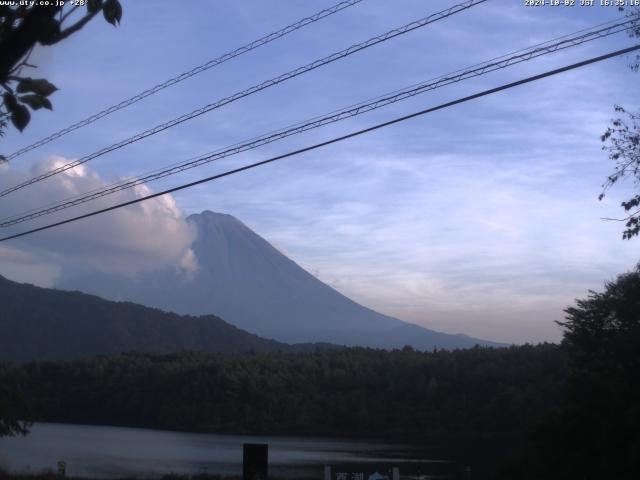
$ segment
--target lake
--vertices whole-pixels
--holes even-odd
[[[56,469],[57,461],[64,460],[67,465],[67,475],[97,478],[113,478],[126,476],[157,477],[169,473],[192,474],[200,473],[230,475],[242,475],[242,444],[247,443],[267,443],[269,447],[269,473],[276,476],[316,478],[322,479],[323,466],[367,462],[400,465],[439,463],[435,451],[425,447],[356,440],[336,439],[202,434],[131,428],[40,423],[33,426],[27,437],[0,438],[0,466],[12,472],[35,473]]]

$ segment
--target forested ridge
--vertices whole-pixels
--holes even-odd
[[[213,315],[196,316],[180,315],[128,302],[115,302],[79,292],[55,290],[17,283],[0,276],[0,360],[24,360],[50,358],[74,358],[93,355],[109,355],[129,351],[165,353],[186,350],[230,352],[315,349],[313,345],[300,344],[293,346],[258,336],[236,327]]]
[[[421,352],[408,347],[393,351],[362,348],[322,349],[302,352],[282,351],[231,353],[184,352],[168,354],[135,352],[70,360],[48,360],[0,363],[0,386],[13,395],[0,395],[0,401],[16,407],[13,413],[0,410],[3,432],[17,433],[29,423],[14,423],[31,410],[30,420],[41,421],[131,426],[219,433],[235,433],[382,437],[389,440],[472,447],[467,451],[487,467],[483,478],[600,480],[604,478],[635,479],[640,468],[640,338],[640,266],[606,284],[603,292],[593,292],[565,311],[563,343],[516,346],[508,348],[477,347],[465,350]],[[488,454],[486,447],[496,445]]]
[[[419,352],[409,348],[392,351],[358,348],[310,353],[213,354],[189,352],[165,355],[132,353],[109,357],[96,357],[73,361],[48,361],[0,364],[0,382],[19,385],[31,402],[34,420],[42,421],[118,425],[207,432],[371,436],[426,438],[441,435],[518,435],[560,401],[565,373],[565,355],[558,345],[545,344],[501,349],[475,347],[467,350]]]

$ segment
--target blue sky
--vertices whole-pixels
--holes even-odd
[[[600,217],[620,217],[619,203],[634,187],[623,184],[598,203],[602,182],[613,167],[598,139],[614,114],[614,103],[637,109],[637,76],[626,67],[630,59],[621,57],[447,109],[266,167],[181,192],[151,214],[169,216],[168,231],[180,237],[162,261],[185,261],[179,252],[189,236],[173,223],[175,218],[208,209],[233,214],[317,277],[366,306],[434,329],[511,342],[558,340],[560,332],[552,320],[562,320],[562,309],[636,264],[639,241],[621,241],[622,224],[601,221]],[[73,185],[71,191],[151,170],[544,41],[617,18],[620,14],[612,7],[524,7],[524,0],[495,0],[326,66],[98,159],[85,166],[83,186]],[[61,89],[52,96],[55,112],[37,112],[23,135],[11,130],[2,142],[5,154],[183,71],[335,3],[330,1],[125,1],[122,25],[116,29],[99,19],[61,45],[36,51],[32,61],[40,67],[30,75],[47,77]],[[182,83],[13,161],[0,178],[4,185],[60,158],[74,159],[184,113],[383,32],[452,5],[454,1],[366,0],[362,3]],[[422,95],[401,103],[149,185],[157,190],[285,152],[452,99],[632,44],[624,34],[618,35]],[[94,220],[2,246],[0,268],[9,277],[49,286],[70,259],[97,269],[89,254],[77,255],[90,238],[109,236],[120,227],[118,245],[94,244],[99,257],[110,248],[111,264],[131,264],[143,249],[132,236],[154,236],[141,230],[128,230],[122,213],[112,213],[109,220]],[[50,179],[26,193],[3,199],[3,215],[63,198],[65,190]]]

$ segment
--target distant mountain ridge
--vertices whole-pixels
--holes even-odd
[[[78,292],[67,292],[17,283],[0,276],[0,360],[31,360],[35,359],[72,358],[97,355],[109,355],[128,351],[167,353],[189,350],[230,353],[234,352],[301,351],[313,349],[312,345],[293,346],[262,338],[242,330],[212,315],[198,317],[182,316],[127,302],[115,302]]]
[[[143,275],[135,279],[96,273],[62,278],[55,287],[70,290],[80,290],[114,300],[126,300],[172,312],[194,315],[214,314],[239,327],[262,336],[289,343],[310,342],[326,342],[344,345],[356,345],[383,348],[400,348],[407,344],[419,349],[448,348],[466,348],[477,344],[498,346],[499,344],[462,335],[437,332],[384,315],[358,304],[317,279],[279,251],[233,216],[209,211],[187,217],[187,221],[193,225],[197,233],[192,247],[200,269],[192,276],[186,277],[175,269],[167,269]]]

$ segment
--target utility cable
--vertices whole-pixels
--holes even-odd
[[[82,204],[90,201],[194,168],[220,159],[225,158],[310,130],[362,114],[444,86],[482,75],[542,56],[582,44],[589,41],[601,38],[626,30],[632,22],[624,21],[600,29],[573,36],[563,36],[561,41],[554,43],[544,42],[542,47],[536,45],[527,49],[518,50],[518,54],[510,56],[506,55],[481,64],[475,68],[464,69],[382,96],[291,126],[212,152],[205,154],[129,179],[96,189],[50,205],[0,219],[0,228],[7,227]]]
[[[351,55],[357,52],[438,21],[482,3],[489,0],[468,0],[442,11],[412,22],[361,43],[353,45],[345,49],[300,67],[222,99],[147,130],[74,161],[39,175],[17,185],[11,187],[0,192],[0,197],[5,196],[15,191],[88,162],[105,154],[133,143],[204,114],[240,99],[246,97],[315,69]]]
[[[155,198],[228,176],[291,157],[367,133],[420,116],[502,91],[585,66],[634,51],[640,50],[640,44],[586,60],[503,85],[432,107],[360,130],[284,154],[208,177],[162,191],[81,215],[8,236],[0,238],[0,242],[17,238],[94,216]]]
[[[10,155],[6,156],[7,160],[13,159],[27,152],[42,146],[71,132],[88,125],[102,118],[131,105],[162,90],[177,84],[187,79],[267,44],[286,35],[338,12],[359,3],[364,0],[345,0],[331,7],[304,18],[275,32],[271,33],[198,66],[154,86],[73,124],[18,150]]]

